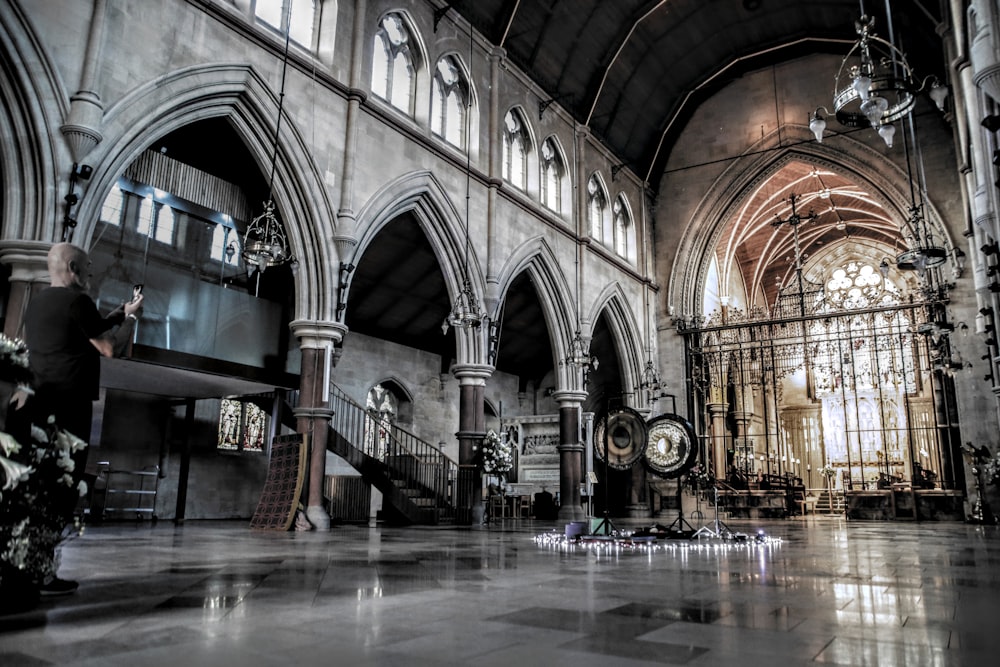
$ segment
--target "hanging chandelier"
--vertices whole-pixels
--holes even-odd
[[[480,306],[469,279],[470,249],[471,245],[470,234],[471,165],[471,116],[472,112],[471,71],[473,51],[473,35],[470,27],[469,42],[470,87],[466,95],[465,134],[466,164],[466,178],[464,234],[465,238],[464,259],[462,267],[462,287],[442,325],[442,333],[446,334],[450,327],[470,329],[480,327],[486,316]]]
[[[589,351],[589,347],[585,342],[580,331],[577,330],[570,344],[568,356],[564,358],[563,363],[565,365],[582,371],[582,378],[584,386],[588,383],[590,373],[598,369],[599,365],[599,361],[596,356],[591,355]]]
[[[261,273],[267,268],[281,265],[292,259],[285,233],[274,212],[273,187],[277,158],[277,152],[283,111],[290,36],[289,28],[286,27],[277,118],[272,148],[268,194],[264,212],[253,219],[246,230],[243,246],[242,256],[248,267],[253,266]]]
[[[254,218],[248,226],[244,242],[242,255],[248,266],[255,266],[261,273],[267,268],[283,264],[290,259],[286,236],[280,224],[274,214],[274,203],[272,199],[264,203],[265,209],[263,213]]]
[[[929,95],[939,109],[943,108],[948,91],[935,77],[929,76],[921,84],[916,81],[903,53],[894,44],[874,35],[874,17],[864,15],[854,23],[858,38],[842,61],[836,77],[833,100],[833,113],[840,124],[849,128],[871,127],[876,131],[888,147],[892,147],[896,128],[893,123],[906,117],[913,109],[917,94],[930,84]],[[818,142],[822,142],[827,123],[822,112],[831,113],[822,105],[810,114],[809,127]]]

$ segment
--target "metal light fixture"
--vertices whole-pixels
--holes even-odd
[[[583,374],[583,384],[586,385],[589,379],[590,372],[597,370],[599,366],[599,361],[596,356],[591,355],[587,346],[583,339],[581,332],[577,330],[570,345],[570,353],[563,361],[564,364],[571,367],[580,369]]]
[[[442,333],[446,334],[449,327],[462,328],[479,328],[486,317],[472,288],[469,276],[469,263],[471,242],[470,235],[471,163],[471,128],[472,98],[471,89],[466,93],[465,137],[466,158],[465,227],[465,252],[462,270],[462,287],[453,304],[450,312],[442,324]],[[471,75],[473,40],[470,28],[469,55],[470,79]]]
[[[278,144],[281,126],[290,37],[290,30],[286,27],[278,110],[272,149],[270,177],[268,187],[268,199],[264,204],[264,212],[253,219],[248,226],[243,243],[242,255],[248,267],[255,267],[261,273],[268,268],[281,265],[292,259],[285,233],[274,212],[275,206],[273,199],[273,185],[276,167]]]
[[[875,18],[863,14],[854,24],[858,38],[842,61],[836,77],[833,99],[833,113],[840,124],[850,128],[872,127],[876,131],[888,147],[892,148],[896,128],[893,123],[906,117],[914,107],[917,93],[929,87],[928,94],[939,110],[943,110],[948,90],[935,76],[929,76],[921,82],[917,82],[903,53],[891,42],[876,36],[874,30]],[[827,125],[823,112],[829,115],[830,111],[821,105],[810,114],[809,127],[820,144]]]

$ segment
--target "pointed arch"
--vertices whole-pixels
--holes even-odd
[[[623,394],[635,398],[639,396],[638,391],[644,367],[643,344],[639,322],[633,310],[629,307],[630,299],[618,281],[606,285],[592,305],[587,321],[596,322],[599,316],[603,313],[611,331],[615,352],[621,364]]]
[[[0,241],[22,244],[26,241],[51,242],[59,239],[57,199],[64,191],[60,185],[60,164],[67,171],[72,159],[60,138],[59,125],[68,117],[70,95],[60,76],[60,71],[51,61],[17,3],[0,3],[0,61],[7,63],[22,63],[22,67],[0,67],[0,96],[5,101],[0,107],[0,134],[4,139],[0,146],[0,193],[33,193],[33,196],[3,196],[0,205]]]
[[[464,219],[440,182],[429,170],[408,173],[384,185],[360,208],[357,215],[359,238],[350,261],[363,255],[381,230],[389,223],[405,213],[412,213],[428,240],[442,271],[450,299],[454,302],[463,287],[462,278],[468,252],[468,275],[472,291],[480,304],[484,303],[485,281],[475,245],[466,246]],[[485,326],[478,329],[461,330],[457,336],[459,363],[485,363]]]
[[[748,150],[746,156],[734,161],[707,190],[690,221],[684,230],[674,253],[667,302],[683,318],[701,313],[709,268],[709,258],[720,242],[728,222],[744,207],[758,188],[790,162],[797,161],[845,174],[866,186],[873,201],[892,214],[902,227],[908,216],[910,197],[907,176],[901,167],[865,144],[846,136],[835,147],[810,141],[811,134],[805,126],[783,126],[782,134],[786,142],[793,142],[791,147],[781,150],[762,150],[777,147],[776,135],[766,137]],[[955,244],[933,202],[925,201],[925,218],[936,239],[943,239],[950,256]],[[725,279],[725,266],[719,266],[720,281]]]
[[[576,331],[576,317],[574,305],[568,298],[572,291],[571,283],[560,268],[565,265],[559,259],[545,238],[541,236],[536,236],[517,246],[500,269],[498,280],[498,291],[501,296],[501,303],[512,283],[522,272],[527,272],[531,279],[537,292],[548,332],[552,339],[553,367],[557,369],[559,389],[575,389],[575,374],[569,372],[558,362],[570,354],[572,341]]]
[[[156,79],[133,91],[106,110],[104,127],[108,136],[118,138],[114,143],[101,143],[91,153],[87,159],[97,165],[91,178],[90,192],[105,193],[109,191],[119,176],[155,139],[196,121],[220,117],[227,119],[255,158],[262,173],[269,173],[279,101],[277,95],[255,69],[244,64],[213,64],[182,69]],[[323,181],[291,113],[286,105],[278,146],[272,195],[283,220],[293,255],[299,260],[296,281],[296,319],[333,321],[334,317],[336,286],[327,267],[337,265],[336,248],[325,240],[335,236],[336,217]],[[85,245],[95,229],[104,196],[81,198],[79,240]]]

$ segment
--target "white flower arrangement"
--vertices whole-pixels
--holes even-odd
[[[483,472],[503,478],[513,468],[513,453],[511,445],[500,438],[496,432],[491,429],[486,435],[481,446],[481,460]]]

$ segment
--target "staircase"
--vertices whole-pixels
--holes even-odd
[[[331,385],[330,404],[332,411],[327,448],[343,458],[362,475],[365,482],[379,489],[383,495],[383,511],[389,518],[408,523],[429,525],[453,522],[455,518],[454,491],[458,476],[458,465],[438,448],[395,426],[379,421],[337,387]]]
[[[841,514],[845,512],[846,506],[844,496],[842,492],[832,492],[827,489],[809,491],[818,497],[815,509],[816,514]]]

